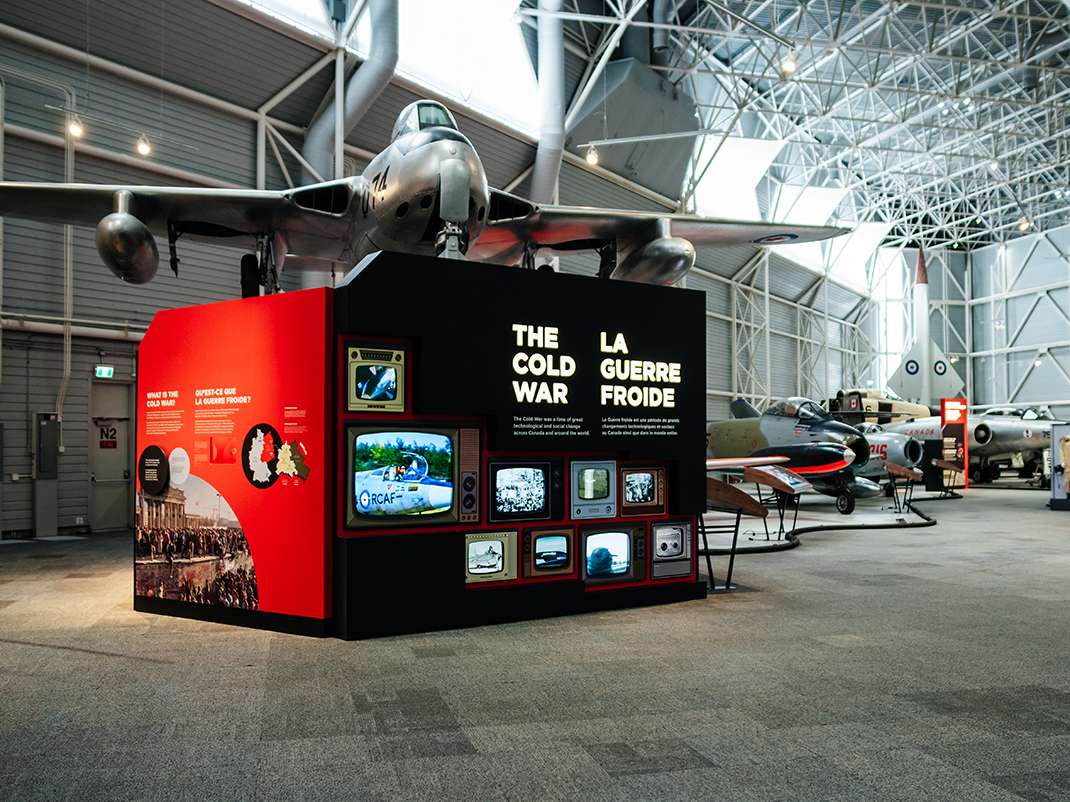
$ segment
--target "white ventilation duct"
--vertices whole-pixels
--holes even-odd
[[[336,103],[344,93],[341,139],[348,135],[387,86],[395,72],[399,51],[399,23],[398,0],[370,0],[368,6],[371,28],[371,41],[368,57],[356,72],[343,93],[337,80],[334,100],[309,127],[306,134],[302,155],[324,181],[335,178],[333,166],[337,146],[336,115]],[[331,275],[305,270],[301,275],[301,289],[308,289],[332,285]],[[319,180],[306,169],[302,169],[302,183],[308,185]],[[343,35],[339,48],[345,44]],[[351,26],[346,25],[345,30],[351,30]]]
[[[390,82],[394,74],[399,55],[399,25],[398,0],[369,0],[368,9],[371,27],[371,43],[368,56],[350,81],[344,92],[344,105],[343,138],[352,130]],[[325,181],[334,177],[333,162],[335,146],[335,108],[340,90],[335,86],[335,98],[324,112],[309,126],[301,154]],[[302,184],[316,183],[316,178],[303,169]]]
[[[654,28],[652,35],[652,45],[650,63],[656,66],[668,66],[670,53],[669,38],[670,31],[665,28]],[[654,0],[652,16],[654,23],[666,25],[672,24],[679,8],[685,0]]]
[[[531,182],[530,197],[536,204],[550,204],[555,202],[564,143],[564,54],[563,21],[560,17],[545,14],[538,17],[538,80],[541,112],[540,135]],[[558,13],[562,11],[564,0],[539,0],[539,11]]]

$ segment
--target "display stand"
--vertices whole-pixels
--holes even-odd
[[[781,540],[787,531],[785,527],[785,516],[790,506],[793,515],[792,528],[793,530],[797,521],[799,506],[799,494],[813,486],[801,476],[788,469],[778,466],[746,466],[743,475],[745,480],[756,483],[760,503],[767,507],[771,506],[777,510],[778,518],[778,528],[776,540]],[[763,485],[772,490],[772,495],[764,499],[761,489]],[[764,522],[767,541],[771,540],[767,519]]]
[[[1070,493],[1068,489],[1070,477],[1070,425],[1064,424],[1053,424],[1051,428],[1050,446],[1050,496],[1049,507],[1053,510],[1070,510]]]
[[[462,627],[703,598],[708,591],[696,573],[697,518],[705,509],[702,473],[685,467],[702,464],[705,397],[705,306],[701,292],[490,265],[382,253],[335,290],[337,520],[334,541],[334,622],[337,635],[351,639]],[[432,439],[448,467],[427,485],[395,478]],[[393,366],[399,383],[390,408],[378,408],[366,387],[376,361]],[[427,486],[442,496],[454,490],[454,505],[436,508],[421,496]],[[409,515],[392,505],[410,496],[427,511]],[[539,543],[560,543],[549,566]]]
[[[964,474],[964,469],[960,466],[942,459],[932,459],[932,465],[941,472],[942,480],[942,486],[940,492],[940,496],[944,498],[959,497],[955,490],[955,482],[956,474]]]
[[[732,532],[732,539],[725,585],[718,590],[727,591],[732,589],[731,582],[742,514],[745,512],[759,517],[765,520],[770,512],[766,507],[746,493],[730,484],[713,478],[706,478],[707,510],[727,511],[735,514],[734,523],[715,525],[706,524],[703,516],[699,516],[698,525],[705,554],[710,590],[717,591],[707,536],[707,532]]]
[[[705,397],[705,302],[698,291],[383,252],[351,271],[338,287],[286,293],[160,312],[139,348],[137,532],[134,559],[134,606],[137,610],[270,629],[352,639],[453,628],[704,598],[708,592],[697,571],[698,518],[706,509],[702,465]]]
[[[894,509],[896,513],[902,513],[909,507],[912,499],[914,486],[923,480],[923,476],[914,470],[892,462],[888,462],[885,467],[889,475],[889,485],[891,489]],[[900,487],[902,487],[902,498],[900,498]]]

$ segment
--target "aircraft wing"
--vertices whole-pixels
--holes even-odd
[[[348,220],[345,216],[316,209],[315,194],[342,193],[353,191],[348,182],[337,182],[323,186],[281,191],[209,188],[0,182],[0,216],[92,227],[96,227],[102,218],[115,211],[116,192],[130,192],[129,211],[155,233],[167,233],[168,222],[180,224],[184,232],[195,235],[222,236],[266,234],[275,231],[300,235],[304,240],[322,238],[326,247],[348,229]]]
[[[745,467],[765,466],[788,462],[790,458],[785,456],[765,456],[763,457],[721,458],[711,458],[706,460],[706,470],[710,472],[733,473],[741,473]]]
[[[539,206],[523,199],[495,190],[491,190],[491,207],[486,226],[467,254],[471,259],[511,264],[521,257],[527,242],[536,243],[539,248],[565,252],[594,252],[606,242],[615,241],[622,243],[641,237],[660,220],[670,220],[671,236],[686,239],[696,246],[720,247],[813,242],[848,233],[848,228],[794,225],[765,222],[736,221],[682,214],[628,211],[566,206]]]

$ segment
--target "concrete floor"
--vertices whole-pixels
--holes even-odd
[[[1045,509],[1045,493],[985,488],[958,500],[918,502],[939,524],[925,529],[809,532],[798,549],[739,557],[734,578],[742,590],[684,604],[361,642],[303,638],[138,613],[133,610],[130,533],[51,541],[0,543],[0,800],[205,800],[397,799],[406,800],[895,800],[1070,800],[1070,516]],[[722,577],[727,558],[717,557],[714,568]]]

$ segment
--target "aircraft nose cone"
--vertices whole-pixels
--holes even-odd
[[[450,506],[452,502],[453,494],[452,486],[432,485],[429,488],[429,501],[433,508],[438,509],[444,508]]]
[[[847,442],[847,444],[855,456],[851,464],[857,466],[862,466],[868,462],[870,453],[870,449],[868,441],[862,437],[857,437]]]

